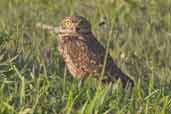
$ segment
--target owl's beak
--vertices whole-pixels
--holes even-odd
[[[57,33],[59,33],[59,27],[55,27],[50,25],[47,25],[42,23],[38,23],[37,22],[36,27],[46,30],[50,32]]]

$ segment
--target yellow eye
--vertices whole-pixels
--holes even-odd
[[[66,28],[71,28],[72,24],[70,20],[68,18],[66,21],[65,19],[64,26]]]

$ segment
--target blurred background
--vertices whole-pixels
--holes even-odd
[[[95,113],[94,109],[96,109],[96,113],[103,113],[108,110],[107,114],[118,113],[122,110],[124,111],[120,113],[140,114],[146,111],[150,114],[161,112],[163,114],[171,112],[170,108],[171,104],[171,95],[170,91],[171,87],[171,7],[171,0],[0,0],[0,102],[0,113],[12,114],[42,113],[51,114],[58,113],[62,114],[63,113],[81,113],[86,114]],[[77,86],[79,82],[78,80],[73,78],[66,70],[63,60],[60,56],[57,49],[58,41],[57,43],[58,35],[35,27],[35,25],[39,22],[50,25],[57,26],[64,17],[70,15],[80,15],[85,17],[92,23],[92,30],[102,44],[107,48],[107,42],[110,40],[108,47],[111,55],[123,71],[135,80],[137,86],[132,97],[132,102],[127,98],[122,101],[111,101],[111,97],[123,99],[122,92],[117,95],[114,91],[111,96],[106,96],[107,101],[95,101],[93,96],[101,96],[100,99],[105,95],[105,89],[100,93],[96,85],[96,81],[92,79],[86,81],[86,85],[81,88]],[[154,93],[158,93],[155,100],[151,100],[147,103],[144,99]],[[100,104],[99,108],[94,104]],[[167,101],[167,105],[162,104]],[[126,104],[126,108],[121,107]],[[162,105],[157,106],[161,102]],[[95,88],[91,89],[93,85]],[[165,95],[168,97],[165,99]],[[152,104],[149,106],[149,102]],[[163,105],[166,107],[163,109]]]

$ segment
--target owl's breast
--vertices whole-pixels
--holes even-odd
[[[85,78],[85,76],[92,74],[94,72],[98,72],[96,71],[97,69],[98,61],[97,61],[95,56],[89,49],[87,44],[85,40],[81,39],[77,38],[67,38],[62,40],[64,41],[59,41],[59,49],[60,53],[63,57],[66,64],[68,68],[68,69],[73,76],[79,78]]]

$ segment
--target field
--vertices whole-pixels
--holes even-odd
[[[171,0],[0,0],[0,114],[171,114]],[[85,17],[91,22],[93,31],[99,40],[109,51],[111,55],[117,62],[118,66],[135,81],[135,87],[131,90],[127,90],[122,88],[119,81],[115,84],[103,85],[98,81],[92,78],[85,80],[81,86],[80,81],[72,77],[65,67],[64,62],[57,49],[58,41],[57,43],[58,36],[54,33],[50,33],[35,26],[39,22],[55,26],[57,26],[62,19],[69,15],[80,15]]]

